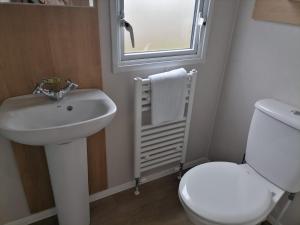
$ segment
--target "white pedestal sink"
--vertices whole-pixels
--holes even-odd
[[[90,224],[88,181],[86,137],[98,132],[110,123],[116,111],[116,105],[106,94],[99,90],[87,89],[72,91],[62,100],[57,102],[41,96],[28,95],[11,98],[4,101],[0,108],[0,134],[9,139],[19,143],[30,145],[44,145],[47,159],[57,212],[60,225],[86,225]]]
[[[87,165],[86,139],[82,138],[66,144],[56,145],[46,145],[45,147],[51,182],[55,200],[60,225],[88,225],[90,221],[89,208],[88,172]]]

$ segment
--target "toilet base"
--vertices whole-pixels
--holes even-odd
[[[201,218],[197,215],[193,213],[190,209],[186,207],[183,201],[179,198],[182,205],[186,214],[187,214],[187,216],[191,222],[195,225],[226,225],[224,224],[215,223],[208,221],[207,221]],[[260,223],[248,224],[239,224],[242,225],[261,225],[262,223],[261,221]],[[263,222],[266,218],[262,220]]]

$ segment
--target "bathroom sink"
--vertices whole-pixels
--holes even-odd
[[[99,90],[89,89],[80,89],[72,92],[60,101],[54,101],[42,96],[28,95],[10,98],[4,101],[0,109],[0,133],[5,137],[19,143],[31,145],[42,145],[66,143],[76,139],[87,137],[103,129],[112,119],[116,111],[116,106],[112,100],[103,92]]]
[[[87,137],[99,131],[108,125],[113,118],[116,111],[116,105],[104,92],[94,89],[82,89],[69,92],[62,100],[58,101],[51,100],[46,96],[28,95],[10,98],[4,101],[0,108],[0,134],[9,139],[22,144],[33,145],[44,145],[50,177],[59,223],[61,225],[90,225],[88,177],[87,146]]]

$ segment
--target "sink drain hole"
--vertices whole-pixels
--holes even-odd
[[[68,111],[72,111],[73,110],[73,106],[67,106],[67,109]]]

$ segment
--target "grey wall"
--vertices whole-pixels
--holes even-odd
[[[300,27],[282,24],[259,21],[255,21],[251,18],[255,0],[242,0],[239,11],[239,15],[236,30],[234,36],[230,60],[227,67],[222,94],[218,110],[209,157],[214,160],[225,160],[237,162],[241,161],[244,153],[246,144],[248,131],[252,115],[254,109],[253,105],[258,99],[267,98],[274,98],[300,107]],[[300,204],[300,197],[298,197],[292,206],[284,220],[284,225],[300,225],[300,216],[299,212]]]
[[[196,68],[199,72],[199,77],[197,83],[188,150],[188,160],[190,161],[198,159],[202,157],[207,157],[217,105],[222,84],[225,65],[227,61],[232,32],[237,8],[237,0],[216,0],[212,26],[209,42],[207,59],[205,63],[187,67],[187,69]],[[105,0],[100,2],[100,25],[102,62],[104,85],[104,91],[108,93],[116,103],[118,107],[118,111],[117,115],[111,124],[107,129],[107,153],[108,171],[109,187],[127,182],[133,179],[133,78],[136,76],[144,76],[170,69],[169,67],[159,69],[118,74],[112,74],[111,65],[111,46],[109,16],[109,1]]]

